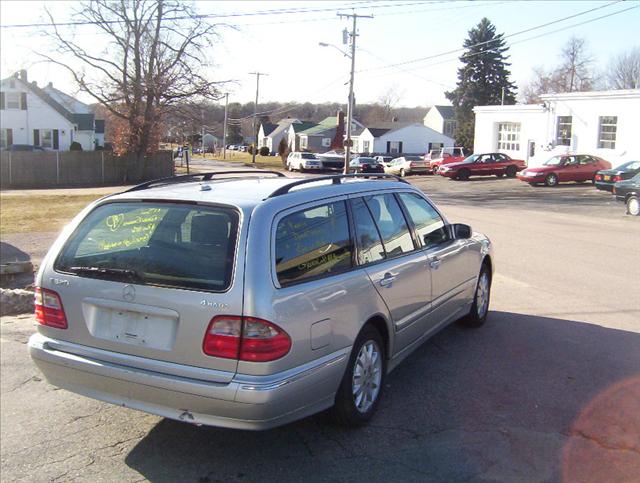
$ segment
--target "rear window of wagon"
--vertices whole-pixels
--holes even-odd
[[[66,243],[53,265],[56,271],[109,280],[220,292],[227,290],[231,282],[239,216],[236,210],[226,207],[150,202],[113,202],[98,206],[85,217]]]

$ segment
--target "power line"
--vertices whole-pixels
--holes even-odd
[[[466,51],[469,47],[475,47],[494,42],[496,39],[477,43],[469,46],[448,51],[428,56],[396,63],[359,70],[358,72],[366,72],[397,67],[433,59],[435,58]],[[551,25],[596,11],[624,1],[625,0],[616,0],[607,4],[584,11],[565,17],[520,31],[505,35],[501,38],[507,38],[519,35],[546,27]]]
[[[356,5],[360,8],[378,9],[383,8],[391,8],[429,4],[444,3],[445,0],[439,0],[435,1],[423,1],[403,3],[398,3],[394,2],[386,4],[377,4],[380,2],[375,2],[371,5],[363,5],[363,3],[373,3],[371,2],[354,2],[341,7],[311,8],[295,8],[277,9],[252,12],[240,12],[224,14],[202,14],[168,17],[164,19],[169,21],[180,20],[206,19],[229,18],[261,16],[266,15],[278,15],[287,14],[292,15],[299,14],[318,13],[332,11],[352,10]],[[119,20],[89,21],[75,21],[56,23],[38,23],[22,24],[0,25],[0,28],[33,28],[37,27],[42,28],[46,27],[79,26],[123,23],[125,21]]]

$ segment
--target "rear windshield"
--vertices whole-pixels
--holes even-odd
[[[211,291],[224,291],[230,287],[239,215],[234,209],[220,207],[209,207],[187,204],[132,202],[115,202],[102,205],[93,210],[80,224],[65,245],[53,266],[56,271],[109,280]]]

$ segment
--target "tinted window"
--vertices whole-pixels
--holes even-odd
[[[382,238],[387,256],[392,257],[414,250],[414,245],[407,225],[400,207],[393,195],[386,194],[364,197],[365,201],[373,217]]]
[[[231,280],[238,215],[234,210],[222,208],[196,207],[192,205],[175,205],[168,203],[137,203],[110,203],[97,207],[81,223],[63,249],[54,266],[58,271],[113,280],[134,282],[176,287],[221,291],[229,287]]]
[[[448,240],[447,231],[443,220],[434,208],[425,200],[418,195],[407,193],[401,193],[399,196],[404,204],[414,225],[415,230],[421,243],[426,247],[430,247]]]
[[[371,263],[385,258],[384,248],[377,228],[369,210],[361,198],[353,202],[353,212],[356,229],[356,235],[358,246],[358,264],[364,264]]]
[[[310,153],[301,153],[300,155],[302,159],[316,159],[316,157],[314,154]]]
[[[352,265],[352,244],[350,238],[345,203],[341,201],[290,214],[281,219],[277,226],[275,247],[276,253],[276,271],[279,282],[283,285],[303,281],[307,279],[339,273],[349,269]]]

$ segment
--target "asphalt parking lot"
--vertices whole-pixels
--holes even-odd
[[[459,182],[431,176],[408,178],[427,193],[453,222],[465,222],[494,241],[497,273],[494,281],[490,316],[486,326],[473,331],[454,324],[426,343],[389,376],[379,413],[370,425],[354,431],[336,427],[322,414],[270,431],[258,433],[192,426],[83,398],[47,385],[28,357],[25,344],[34,327],[31,316],[1,318],[1,469],[3,481],[304,481],[640,481],[640,219],[624,215],[624,206],[590,185],[567,184],[554,188],[533,188],[517,180],[490,178]]]

